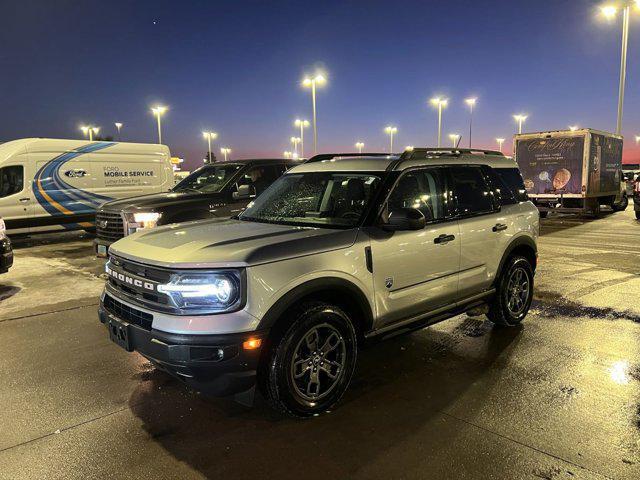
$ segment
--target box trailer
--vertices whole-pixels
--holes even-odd
[[[599,213],[601,205],[611,206],[614,211],[625,209],[628,203],[622,180],[622,154],[623,140],[622,136],[591,129],[578,129],[580,130],[555,131],[520,134],[514,136],[514,154],[523,178],[527,194],[545,217],[549,211],[572,212],[592,214]]]

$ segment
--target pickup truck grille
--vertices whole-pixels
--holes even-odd
[[[96,234],[99,239],[110,241],[116,241],[119,239],[124,237],[124,227],[123,218],[120,212],[111,212],[99,210],[96,214]]]

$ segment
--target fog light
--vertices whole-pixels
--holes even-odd
[[[243,349],[247,350],[251,350],[259,348],[261,345],[261,339],[252,338],[242,343],[244,344],[243,345]]]

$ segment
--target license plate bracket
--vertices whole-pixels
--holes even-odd
[[[108,327],[110,339],[112,341],[127,351],[132,353],[133,349],[132,344],[130,340],[130,326],[128,323],[122,322],[112,319],[110,319],[108,323]]]

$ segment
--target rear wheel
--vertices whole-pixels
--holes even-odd
[[[640,220],[640,210],[635,210],[635,213],[636,219]]]
[[[533,270],[531,265],[525,257],[517,256],[513,256],[508,259],[498,280],[496,294],[489,307],[488,318],[493,322],[499,325],[508,326],[514,326],[520,323],[525,317],[528,312],[533,296]]]
[[[348,387],[355,367],[357,352],[356,332],[351,321],[345,312],[335,306],[319,302],[311,302],[304,305],[293,313],[293,323],[282,336],[274,341],[264,375],[263,386],[267,399],[272,407],[286,414],[298,417],[309,417],[325,412],[338,402]]]

